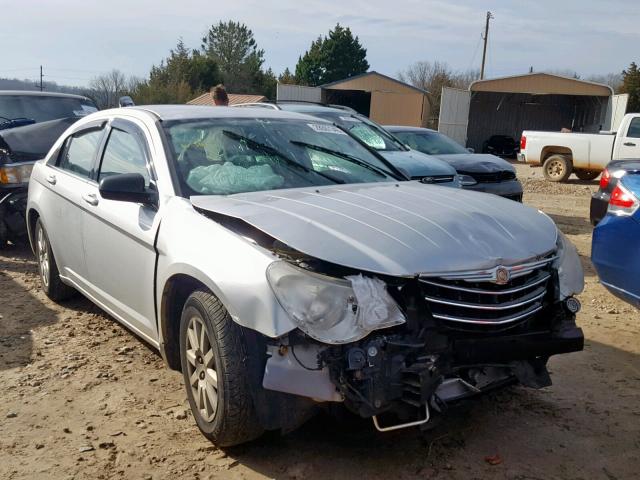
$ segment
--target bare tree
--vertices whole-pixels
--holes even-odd
[[[400,80],[427,91],[429,98],[431,109],[431,116],[427,125],[433,128],[437,128],[440,108],[441,96],[443,87],[449,87],[467,89],[471,83],[479,78],[479,72],[474,70],[470,70],[462,72],[454,72],[446,63],[437,61],[432,62],[426,61],[420,61],[411,65],[397,75]]]
[[[120,70],[114,69],[107,73],[94,77],[90,82],[89,87],[91,91],[87,93],[96,103],[100,109],[118,107],[118,99],[129,91],[129,87],[134,83],[130,78],[128,81],[126,77]]]
[[[623,77],[621,73],[607,73],[609,74],[597,75],[592,75],[586,78],[587,80],[598,83],[605,84],[613,88],[616,93],[618,93],[623,83]]]

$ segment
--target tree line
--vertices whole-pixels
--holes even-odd
[[[92,78],[86,94],[94,99],[100,108],[115,107],[120,96],[129,95],[139,104],[168,103],[185,103],[220,83],[224,84],[230,93],[259,94],[275,100],[277,83],[317,86],[367,72],[369,68],[366,49],[349,28],[338,24],[325,35],[318,36],[298,59],[293,71],[287,68],[277,76],[271,68],[265,68],[264,50],[259,47],[251,29],[243,23],[230,20],[212,25],[203,36],[197,48],[188,47],[181,38],[159,64],[152,66],[146,78],[129,77],[117,70]],[[466,88],[479,77],[479,70],[455,71],[442,61],[418,61],[396,74],[399,79],[428,92],[433,117],[430,122],[433,126],[437,125],[442,87]],[[635,62],[622,72],[588,77],[587,80],[608,84],[618,93],[630,94],[628,111],[640,111],[640,72]],[[576,72],[566,70],[548,72],[576,78],[581,78]]]

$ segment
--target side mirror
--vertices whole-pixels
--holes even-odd
[[[127,174],[118,174],[106,177],[101,180],[99,186],[99,192],[102,198],[112,200],[127,202],[157,205],[157,193],[146,188],[144,178],[141,174],[135,173],[129,173]]]
[[[466,149],[470,152],[468,153],[473,153],[471,154],[475,153],[475,149],[471,147],[470,147]]]

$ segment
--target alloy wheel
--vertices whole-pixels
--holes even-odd
[[[202,419],[207,422],[213,422],[218,406],[218,382],[214,354],[210,338],[202,318],[194,316],[189,321],[186,338],[186,353],[188,374],[190,386],[196,406]]]
[[[37,234],[37,239],[38,261],[41,278],[46,289],[49,284],[49,276],[50,268],[49,251],[46,238],[42,227],[39,227]]]

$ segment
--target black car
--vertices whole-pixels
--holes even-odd
[[[507,135],[494,135],[484,142],[482,152],[508,158],[515,158],[519,150],[519,144],[514,138]]]
[[[607,212],[611,194],[615,188],[620,178],[628,173],[640,173],[640,159],[627,159],[625,160],[617,160],[610,162],[601,174],[599,190],[592,196],[590,206],[590,222],[595,226],[603,219]]]
[[[34,162],[43,158],[62,133],[79,118],[98,110],[92,100],[82,96],[58,93],[23,91],[0,91],[0,249],[9,241],[20,242],[24,240],[26,235],[26,228],[24,216],[29,178]]]
[[[425,128],[402,126],[386,126],[384,127],[412,149],[438,158],[445,161],[455,168],[460,178],[462,188],[496,194],[506,198],[521,202],[523,194],[523,188],[516,176],[515,168],[507,161],[494,155],[473,153],[442,133]]]

